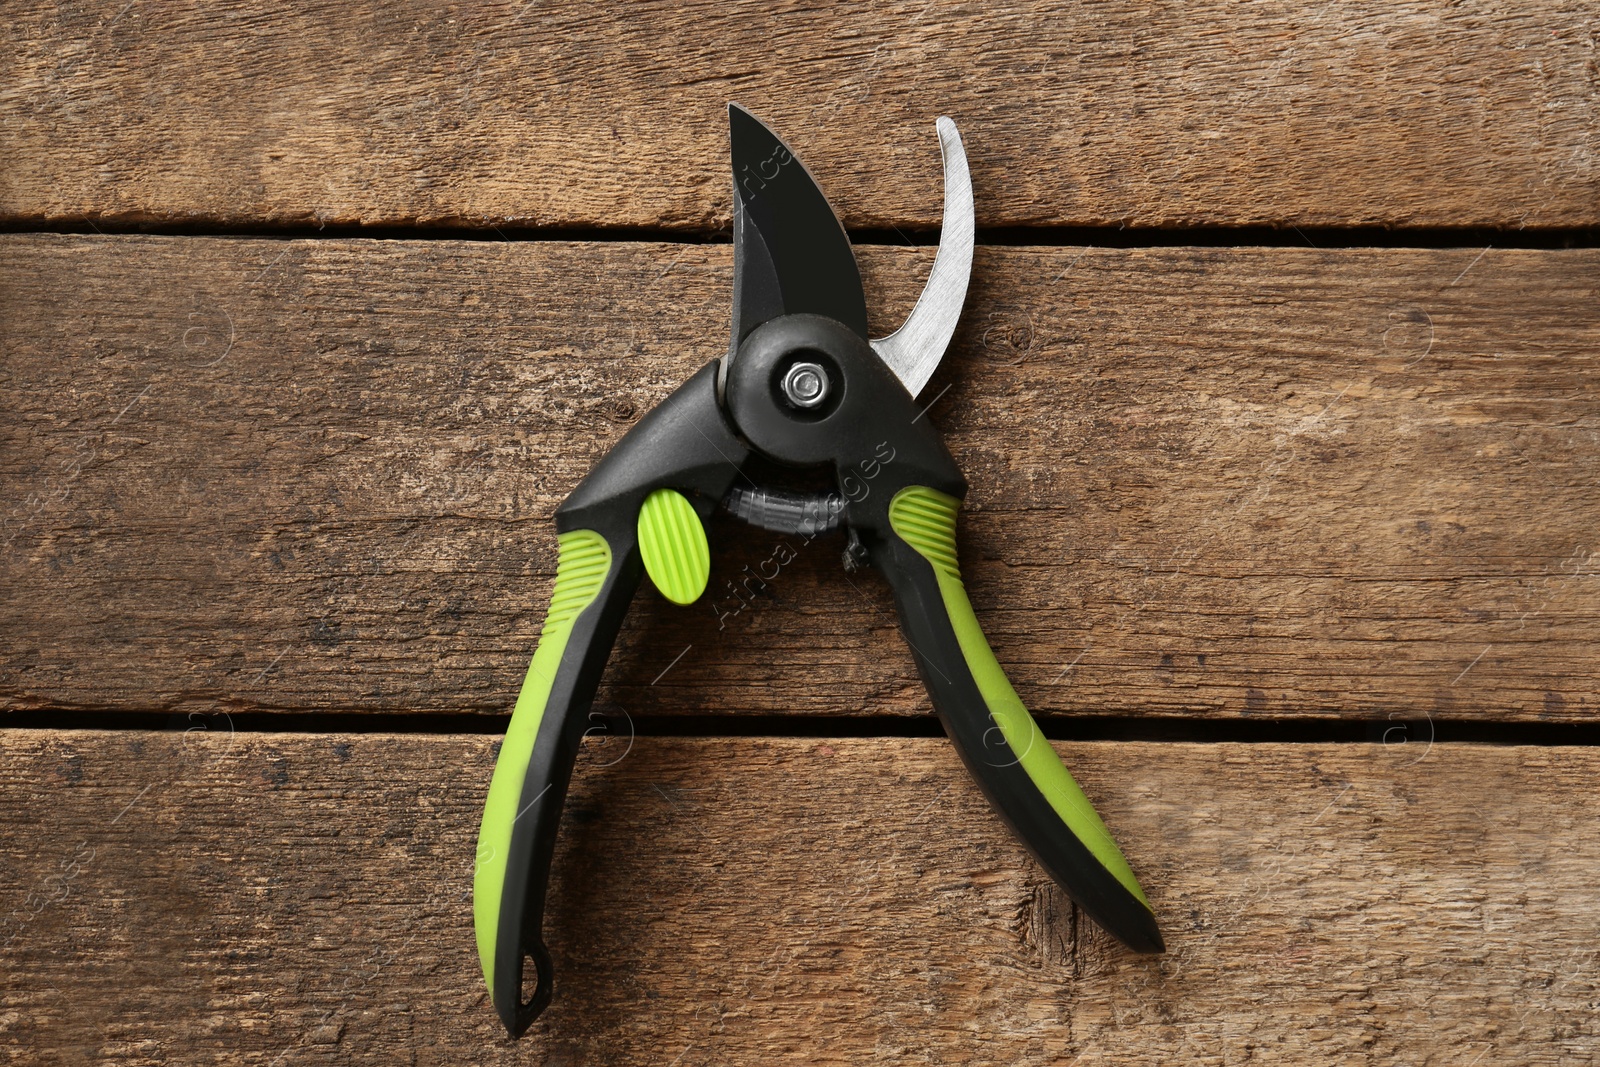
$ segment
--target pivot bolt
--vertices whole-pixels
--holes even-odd
[[[825,401],[829,393],[830,383],[825,369],[815,362],[799,362],[791,366],[782,379],[782,389],[787,400],[796,407],[806,409],[815,408]]]

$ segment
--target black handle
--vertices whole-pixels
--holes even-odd
[[[750,452],[730,428],[716,400],[717,363],[708,364],[643,417],[574,490],[555,514],[561,549],[549,612],[501,749],[485,807],[474,874],[474,914],[479,955],[496,1010],[512,1035],[519,1037],[549,1003],[553,991],[551,961],[541,933],[549,873],[565,797],[593,698],[623,619],[644,571],[640,529],[671,539],[680,533],[674,524],[701,521],[724,496]],[[526,1001],[520,995],[525,958],[533,960],[538,984]],[[652,494],[670,486],[672,498],[653,521],[646,513]],[[688,578],[668,566],[667,594]]]
[[[888,508],[892,531],[872,555],[894,590],[902,627],[938,715],[966,765],[996,809],[1059,886],[1102,927],[1137,952],[1162,952],[1165,948],[1150,905],[1112,836],[1017,696],[985,640],[958,574],[954,531],[959,500],[947,494],[916,485],[899,491]]]
[[[500,751],[481,824],[474,880],[474,916],[480,958],[495,1008],[512,1036],[520,1036],[549,1003],[553,992],[551,960],[541,934],[550,868],[564,802],[595,691],[642,572],[639,549],[631,531],[613,529],[608,536],[590,529],[561,533],[557,575],[545,623]],[[525,958],[534,962],[537,985],[526,1000],[521,996]]]

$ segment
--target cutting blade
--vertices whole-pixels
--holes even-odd
[[[732,169],[735,183],[734,212],[735,272],[731,355],[753,328],[784,314],[809,313],[833,318],[867,339],[866,307],[860,275],[849,240],[826,198],[806,168],[769,128],[739,105],[729,103]]]
[[[941,116],[937,121],[944,171],[944,208],[939,247],[927,284],[905,323],[890,336],[870,341],[875,352],[891,368],[913,397],[917,396],[940,364],[960,317],[970,277],[975,235],[975,214],[971,181],[963,144],[953,120]]]

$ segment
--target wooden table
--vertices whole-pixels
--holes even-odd
[[[1591,1063],[1600,1058],[1600,794],[1600,251],[1600,27],[1589,4],[1281,3],[928,4],[187,4],[8,4],[0,134],[0,507],[0,722],[0,1062],[156,1064]],[[736,616],[640,593],[608,673],[569,804],[550,905],[558,999],[523,1043],[509,1043],[485,998],[471,934],[469,864],[499,732],[539,630],[556,562],[551,510],[638,417],[724,347],[731,272],[724,104],[732,98],[772,122],[817,173],[856,239],[879,334],[904,316],[931,261],[942,198],[933,117],[956,118],[972,160],[981,238],[964,323],[928,395],[973,489],[961,524],[967,584],[998,656],[1140,871],[1171,946],[1164,958],[1134,957],[1077,914],[992,815],[937,729],[879,577],[841,575],[835,542],[818,541]],[[771,550],[768,536],[717,522],[712,596]]]

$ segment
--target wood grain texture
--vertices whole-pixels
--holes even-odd
[[[827,185],[849,226],[935,228],[941,207],[934,117],[953,115],[968,138],[981,225],[1203,225],[1588,227],[1600,223],[1600,84],[1592,3],[1554,0],[1507,5],[1477,2],[1193,4],[887,3],[813,4],[511,2],[443,7],[420,3],[104,3],[11,3],[0,36],[11,61],[0,95],[0,216],[16,219],[186,222],[204,225],[453,223],[474,226],[727,228],[731,210],[723,105],[736,98],[776,125]]]
[[[1164,922],[1170,952],[1161,958],[1131,956],[1075,913],[991,815],[946,742],[932,739],[638,739],[626,753],[592,746],[581,759],[555,870],[551,914],[557,1001],[521,1046],[507,1042],[481,988],[467,899],[478,812],[494,756],[491,738],[229,734],[218,729],[148,734],[8,731],[0,762],[0,931],[8,977],[0,1022],[0,1062],[58,1064],[550,1063],[554,1064],[1083,1063],[1586,1064],[1600,1056],[1593,874],[1600,859],[1595,751],[1557,748],[1092,744],[1058,746],[1127,848]]]
[[[973,488],[962,521],[963,566],[978,615],[1026,702],[1039,713],[1594,719],[1600,631],[1600,419],[1594,389],[1600,356],[1599,252],[1581,251],[981,248],[964,326],[926,396]],[[729,286],[727,246],[11,236],[0,242],[5,302],[0,478],[5,490],[0,696],[8,708],[505,712],[534,646],[555,563],[551,511],[639,415],[723,348]],[[711,595],[685,610],[639,595],[599,701],[613,713],[926,714],[927,704],[880,578],[841,572],[837,537],[794,546],[798,556],[747,606],[728,586],[772,555],[774,538],[729,520],[714,525]],[[891,323],[916,295],[929,250],[870,248],[863,253],[873,305]]]

